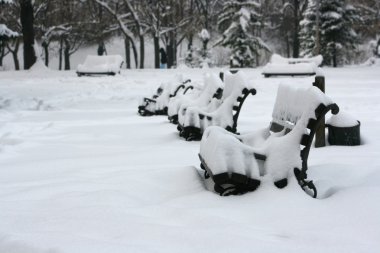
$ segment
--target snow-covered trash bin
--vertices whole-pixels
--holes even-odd
[[[114,75],[119,74],[124,61],[123,62],[123,58],[119,55],[106,55],[102,56],[94,55],[88,55],[85,60],[83,64],[79,64],[77,68],[77,74],[79,77],[85,75]]]
[[[341,112],[336,115],[332,115],[328,120],[326,125],[328,128],[328,141],[330,145],[334,145],[353,146],[361,144],[360,131],[360,122],[346,112]]]

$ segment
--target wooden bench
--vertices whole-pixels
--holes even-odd
[[[186,108],[183,111],[179,110],[179,120],[177,128],[179,135],[189,141],[196,140],[200,140],[205,129],[210,126],[220,126],[231,132],[236,132],[239,115],[243,104],[249,94],[255,95],[256,91],[254,88],[248,87],[241,75],[241,73],[232,74],[226,75],[226,79],[220,105],[217,108],[210,112],[204,109],[195,106]]]
[[[167,115],[168,109],[168,103],[170,99],[176,96],[182,89],[184,94],[185,93],[190,90],[193,89],[193,85],[185,85],[192,81],[189,79],[181,83],[173,89],[175,91],[171,91],[173,87],[170,85],[165,86],[161,85],[157,90],[155,95],[151,98],[143,98],[142,104],[138,105],[138,113],[142,116],[163,115]],[[161,106],[158,107],[156,106],[159,101]]]
[[[270,174],[276,187],[282,188],[287,185],[289,171],[293,170],[295,176],[302,189],[315,198],[318,192],[312,181],[307,180],[308,158],[314,136],[319,125],[324,119],[325,114],[330,111],[336,115],[339,111],[338,106],[316,87],[300,90],[289,86],[281,85],[278,91],[276,100],[272,115],[272,120],[268,127],[245,135],[236,135],[216,127],[207,129],[202,138],[199,156],[201,163],[201,168],[205,170],[205,177],[211,177],[215,184],[214,190],[222,195],[240,194],[255,190],[260,184],[260,177],[266,174]],[[223,157],[226,153],[230,157],[225,161],[217,161],[216,157]],[[234,158],[241,158],[233,162]]]
[[[79,64],[77,68],[77,72],[76,72],[79,77],[81,76],[98,75],[114,75],[120,73],[121,68],[123,64],[123,60],[121,56],[119,55],[110,55],[102,56],[92,55],[88,55],[85,60],[84,64]]]

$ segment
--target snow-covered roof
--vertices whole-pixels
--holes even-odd
[[[20,36],[19,35],[18,33],[13,31],[10,29],[4,24],[0,24],[0,37],[4,37],[8,38]]]

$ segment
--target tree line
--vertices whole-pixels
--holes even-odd
[[[154,46],[154,67],[159,69],[159,51],[162,47],[167,51],[168,67],[178,66],[177,52],[180,45],[184,43],[187,47],[185,63],[191,66],[198,66],[204,63],[212,64],[212,50],[218,47],[228,48],[227,61],[231,67],[252,67],[260,65],[273,53],[295,58],[320,54],[324,55],[324,64],[334,66],[364,59],[369,42],[378,41],[380,34],[380,4],[378,0],[33,0],[0,0],[0,23],[21,35],[14,39],[0,38],[0,64],[7,53],[12,55],[16,69],[20,69],[17,51],[23,44],[24,60],[24,68],[28,69],[36,61],[35,42],[41,46],[44,62],[48,67],[51,51],[58,53],[60,70],[71,68],[70,57],[82,47],[97,44],[99,54],[103,54],[108,41],[115,36],[122,36],[124,43],[126,68],[144,68],[146,46]]]

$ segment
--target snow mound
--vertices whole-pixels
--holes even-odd
[[[357,119],[356,119],[351,115],[349,113],[340,111],[337,115],[333,115],[326,121],[327,125],[329,125],[337,127],[350,127],[357,126],[359,123]]]
[[[50,71],[50,69],[41,61],[43,60],[38,59],[37,60],[29,70],[29,72],[39,72]]]

